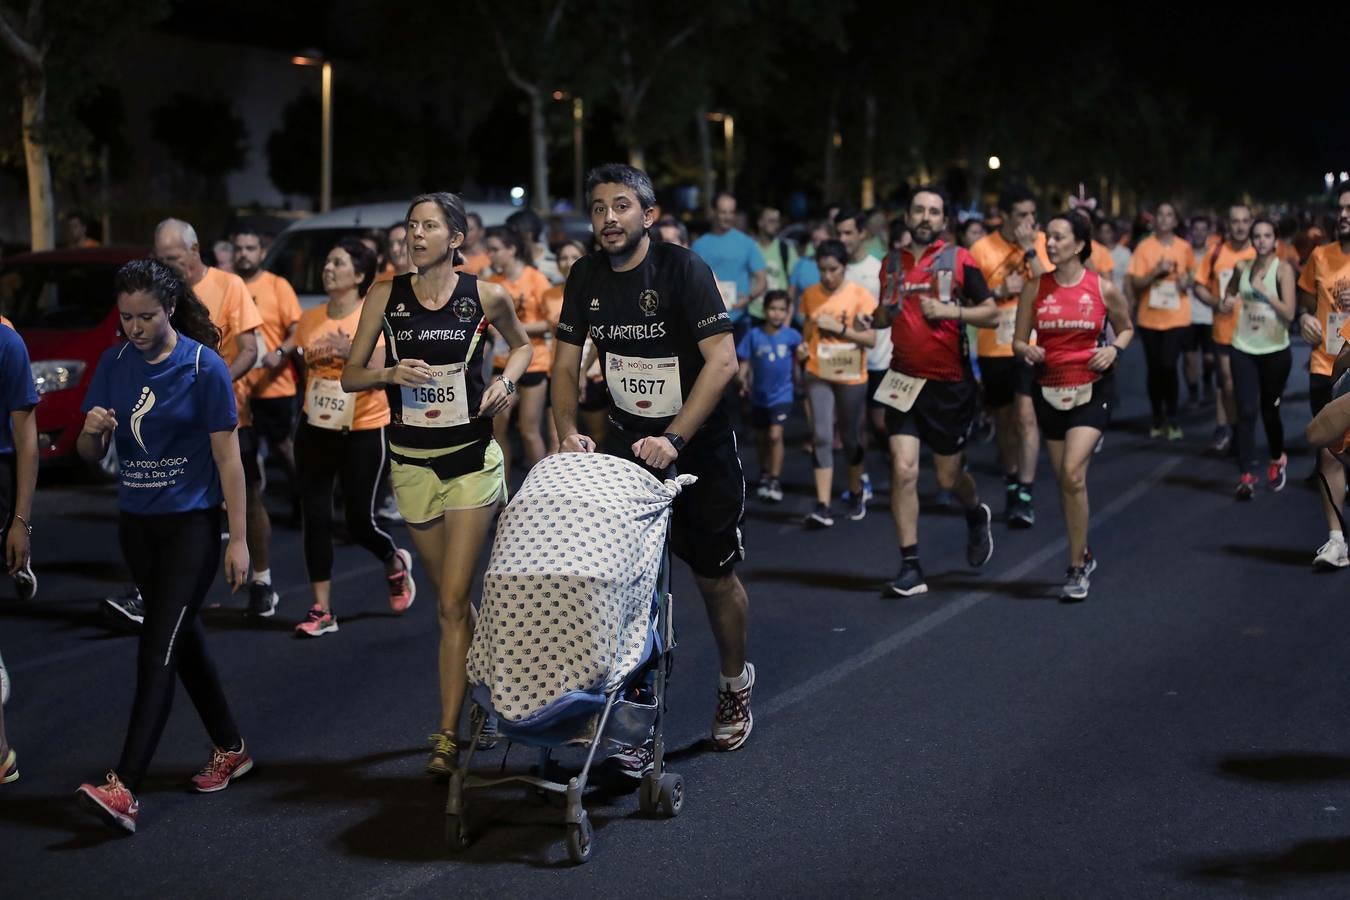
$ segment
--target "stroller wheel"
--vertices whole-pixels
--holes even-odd
[[[682,776],[668,773],[661,776],[659,795],[659,802],[665,815],[673,818],[681,812],[684,800],[684,785]]]
[[[568,825],[567,847],[569,856],[574,863],[581,864],[590,861],[593,845],[593,829],[588,816],[583,813],[579,823]]]
[[[448,849],[452,852],[459,852],[464,850],[469,846],[471,839],[467,824],[462,816],[454,815],[447,815],[445,823],[445,842]]]

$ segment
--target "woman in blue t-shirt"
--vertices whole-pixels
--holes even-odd
[[[170,714],[176,675],[180,677],[216,748],[211,760],[191,781],[198,792],[219,791],[252,767],[207,649],[198,613],[220,565],[221,501],[228,510],[230,539],[225,551],[226,578],[233,592],[245,583],[250,564],[246,543],[244,476],[236,434],[237,416],[230,371],[216,351],[219,335],[204,306],[170,268],[148,258],[125,264],[114,279],[121,330],[127,341],[109,349],[99,362],[83,404],[87,417],[77,444],[80,455],[90,461],[101,459],[114,439],[120,461],[119,538],[125,560],[144,600],[145,616],[139,639],[136,692],[121,760],[102,785],[81,784],[77,796],[115,824],[134,833],[139,809],[135,795]]]

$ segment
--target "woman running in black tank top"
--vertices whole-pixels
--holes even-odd
[[[415,197],[407,214],[408,248],[416,273],[375,285],[367,296],[341,385],[348,393],[384,386],[390,399],[390,479],[398,505],[439,596],[441,718],[426,771],[447,776],[458,760],[456,729],[466,689],[466,660],[471,638],[469,593],[480,552],[506,492],[501,449],[492,438],[492,417],[507,414],[515,399],[515,383],[528,369],[532,348],[517,318],[513,302],[503,288],[454,271],[468,225],[461,199],[445,192]],[[487,385],[482,377],[485,330],[489,323],[503,335],[511,348],[504,372]],[[370,358],[382,333],[385,338],[387,368],[367,368],[363,361]]]

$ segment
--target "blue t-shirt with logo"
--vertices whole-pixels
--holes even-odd
[[[97,405],[113,411],[118,422],[114,434],[120,466],[119,508],[124,512],[143,515],[174,514],[218,506],[224,499],[209,439],[213,432],[233,430],[237,423],[236,404],[228,367],[216,352],[179,333],[176,345],[165,360],[150,365],[130,342],[108,349],[100,360],[82,407],[86,412]]]
[[[0,454],[11,454],[16,451],[12,432],[11,413],[17,410],[31,409],[37,405],[39,398],[33,380],[29,354],[23,341],[13,329],[0,325],[0,393],[3,397],[4,407],[0,412]]]
[[[750,236],[736,229],[732,229],[721,235],[710,233],[700,236],[690,248],[709,265],[718,281],[735,281],[738,303],[748,297],[753,276],[766,268],[760,248]],[[737,321],[746,315],[745,307],[730,311],[732,320]]]
[[[771,407],[792,404],[794,395],[793,376],[796,349],[802,342],[802,335],[793,327],[785,327],[770,335],[761,326],[746,331],[737,348],[738,359],[749,360],[752,374],[751,404],[756,407]]]

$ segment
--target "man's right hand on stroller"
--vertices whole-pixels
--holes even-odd
[[[573,433],[561,441],[560,448],[562,452],[582,452],[587,453],[594,452],[596,448],[595,442],[590,438],[579,433]]]

